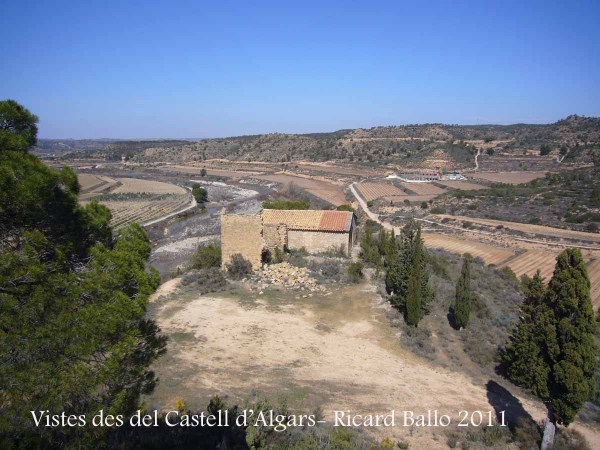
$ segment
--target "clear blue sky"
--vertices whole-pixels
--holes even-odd
[[[36,1],[2,0],[0,10],[0,98],[14,98],[40,117],[40,137],[61,138],[212,137],[269,132],[311,132],[381,125],[431,122],[470,123],[552,122],[573,113],[600,116],[600,1],[454,1],[404,2],[399,0],[351,2],[333,1],[151,1]]]

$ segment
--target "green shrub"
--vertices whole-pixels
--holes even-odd
[[[433,207],[432,209],[431,207],[430,213],[435,214],[446,214],[446,210],[444,208],[440,207]]]
[[[221,246],[217,243],[213,242],[205,246],[200,246],[197,250],[195,254],[192,259],[191,267],[194,269],[202,269],[216,267],[221,267]]]
[[[227,282],[221,270],[213,267],[214,268],[206,268],[198,270],[193,270],[185,274],[182,278],[181,284],[185,287],[189,287],[193,288],[195,293],[203,294],[222,291],[226,287]]]
[[[428,207],[428,205],[426,201],[423,201],[421,204],[421,208],[423,209],[427,209]]]
[[[363,276],[363,272],[362,271],[364,267],[363,263],[358,262],[354,262],[349,265],[348,270],[348,272],[347,270],[351,282],[354,283],[359,283]]]
[[[208,195],[207,190],[203,188],[198,184],[194,184],[192,187],[192,194],[199,205],[202,205],[208,201]]]
[[[341,211],[343,211],[354,212],[354,208],[351,207],[353,206],[346,204],[342,204],[337,207],[336,210]]]
[[[227,271],[230,277],[234,279],[241,279],[253,272],[251,262],[244,258],[241,254],[238,253],[233,255],[230,262],[226,264]]]
[[[520,282],[517,276],[510,267],[506,266],[499,271],[504,279],[511,282],[513,286],[517,286],[521,283]]]
[[[308,210],[310,206],[309,201],[304,199],[298,200],[283,200],[280,199],[276,200],[267,200],[263,202],[263,208],[267,209],[286,210]]]

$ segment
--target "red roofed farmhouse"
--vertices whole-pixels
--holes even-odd
[[[260,268],[266,252],[272,252],[275,248],[286,249],[295,249],[304,248],[309,253],[313,254],[332,249],[342,249],[345,254],[349,255],[355,240],[355,233],[356,225],[353,213],[344,211],[314,210],[278,210],[264,209],[259,214],[251,215],[229,214],[221,213],[221,232],[222,262],[224,267],[235,253],[239,253],[251,262],[256,270]]]

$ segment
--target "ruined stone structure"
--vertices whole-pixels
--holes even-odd
[[[276,247],[283,250],[304,248],[309,253],[319,253],[332,248],[341,249],[347,256],[351,252],[355,239],[355,233],[356,225],[353,213],[341,211],[303,210],[263,210],[259,214],[247,215],[221,213],[221,232],[222,264],[224,268],[234,254],[239,253],[251,262],[255,270],[260,268],[262,264],[262,258],[266,251],[274,251]]]
[[[260,215],[241,215],[237,214],[233,215],[225,214],[221,212],[221,238],[222,266],[229,262],[234,254],[239,253],[251,262],[254,269],[259,269],[261,266],[261,259],[264,246],[264,241],[262,237],[262,220]]]

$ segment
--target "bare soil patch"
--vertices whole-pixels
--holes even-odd
[[[369,284],[356,288],[342,288],[330,294],[304,298],[284,290],[265,291],[261,296],[241,288],[225,293],[200,296],[191,292],[177,293],[169,286],[170,297],[155,300],[150,309],[164,332],[171,337],[167,353],[153,366],[161,380],[154,394],[145,400],[149,405],[172,408],[178,398],[183,398],[190,407],[203,406],[213,394],[228,396],[234,403],[258,392],[276,401],[284,399],[293,410],[311,410],[320,405],[330,421],[334,409],[350,410],[356,413],[379,413],[408,410],[423,414],[429,409],[438,409],[456,418],[460,409],[492,411],[485,380],[475,379],[458,372],[436,366],[403,348],[397,334],[399,330],[391,326],[387,314],[389,306],[378,297]],[[411,443],[411,448],[447,448],[442,428],[410,429],[396,427],[376,431]],[[538,421],[546,412],[540,404],[532,400],[521,398],[522,405]]]
[[[479,179],[489,181],[496,183],[517,184],[526,183],[535,179],[545,177],[545,172],[522,171],[518,172],[479,172],[466,175],[469,178]]]

